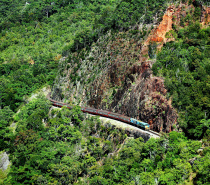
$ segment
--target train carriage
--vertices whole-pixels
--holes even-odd
[[[114,113],[109,111],[96,109],[88,107],[81,107],[81,111],[86,112],[92,114],[98,115],[110,118],[121,121],[127,123],[132,124],[145,130],[149,130],[150,126],[149,124],[136,119],[132,118],[122,115],[118,114],[119,113]],[[68,104],[56,101],[50,98],[50,92],[47,96],[47,98],[51,101],[54,106],[60,107],[67,106],[67,108],[72,109],[73,107],[68,105]]]
[[[105,117],[109,117],[108,114],[109,116],[110,111],[100,110],[97,111],[98,115],[100,115]]]
[[[120,115],[110,112],[108,115],[109,115],[109,117],[116,119],[118,119],[119,121]]]
[[[85,108],[84,112],[87,112],[92,114],[96,114],[97,112],[97,110],[92,108]]]
[[[122,115],[120,115],[120,119],[118,119],[124,122],[129,123],[130,123],[130,118],[126,116]]]

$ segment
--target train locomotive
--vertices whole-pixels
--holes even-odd
[[[81,107],[81,111],[85,113],[88,113],[105,117],[121,121],[138,127],[145,130],[149,130],[150,129],[150,125],[149,124],[136,119],[132,118],[122,115],[108,111],[97,109],[92,108],[88,107]],[[56,101],[50,98],[50,92],[47,96],[47,98],[51,101],[54,106],[61,107],[65,106],[70,109],[74,108],[73,107],[68,105],[68,104]]]

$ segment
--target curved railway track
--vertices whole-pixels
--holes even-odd
[[[123,122],[124,123],[134,126],[143,130],[148,133],[148,134],[153,135],[160,137],[160,134],[154,131],[150,130],[149,131],[148,123],[145,123],[134,119],[129,117],[108,111],[97,109],[92,108],[88,107],[81,107],[81,110],[82,112],[100,116],[105,117],[119,121]],[[65,106],[70,109],[74,108],[73,107],[65,103],[54,100],[51,97],[51,93],[48,93],[47,98],[48,100],[52,102],[53,105],[61,108],[61,107]],[[140,123],[142,124],[139,124]]]
[[[149,132],[159,137],[160,137],[160,134],[152,130],[148,130],[148,132]]]

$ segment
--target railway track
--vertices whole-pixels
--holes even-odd
[[[148,132],[149,132],[159,137],[160,137],[160,134],[152,130],[148,130]]]
[[[136,121],[138,121],[134,119],[123,115],[122,115],[108,111],[101,110],[87,107],[81,107],[81,111],[85,113],[87,113],[104,117],[115,120],[122,122],[125,124],[131,125],[153,136],[160,137],[160,134],[154,131],[146,129],[148,127],[146,126],[145,125],[144,129],[138,125],[136,123],[138,122],[133,122],[133,120]],[[61,107],[65,106],[70,109],[74,108],[73,107],[65,103],[59,102],[51,98],[51,94],[50,92],[47,96],[47,99],[52,102],[53,105],[61,108]],[[148,123],[141,122],[139,121],[141,123],[148,125]]]

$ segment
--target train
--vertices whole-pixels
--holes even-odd
[[[92,115],[97,115],[113,119],[127,123],[138,127],[145,130],[150,130],[150,126],[149,124],[139,120],[132,118],[116,113],[111,112],[109,111],[97,109],[89,107],[81,107],[81,111],[85,113],[94,114]],[[54,106],[61,107],[65,106],[69,109],[72,109],[73,107],[65,103],[59,102],[52,99],[51,100],[50,93],[47,96],[48,100],[50,100]]]

